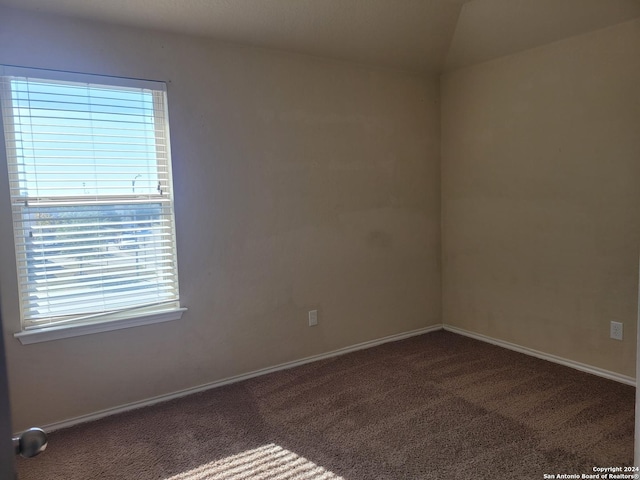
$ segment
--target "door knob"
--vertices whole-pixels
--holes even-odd
[[[41,428],[30,428],[24,432],[18,437],[13,437],[13,444],[15,449],[15,453],[27,458],[33,457],[43,452],[47,446],[47,435]]]

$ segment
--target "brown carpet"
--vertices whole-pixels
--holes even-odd
[[[440,331],[287,370],[50,434],[48,451],[36,458],[17,462],[20,480],[158,479],[171,480],[425,479],[542,479],[544,474],[591,474],[593,466],[621,466],[633,464],[634,388],[446,332]]]

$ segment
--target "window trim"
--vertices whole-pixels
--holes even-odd
[[[186,307],[181,307],[161,312],[148,313],[141,315],[127,315],[122,318],[118,319],[99,322],[83,323],[76,323],[65,325],[24,330],[13,335],[16,338],[24,345],[44,342],[110,331],[178,320],[182,318],[183,313],[187,311]]]
[[[80,336],[172,321],[181,319],[186,309],[177,298],[175,304],[161,308],[138,311],[133,310],[116,312],[107,315],[105,320],[97,321],[81,320],[64,324],[25,327],[21,312],[20,319],[20,331],[12,335],[24,345]],[[118,87],[130,87],[133,83],[137,87],[147,88],[154,91],[154,97],[157,92],[163,92],[164,98],[164,117],[168,123],[168,106],[166,100],[166,82],[161,81],[103,75],[52,70],[33,67],[24,67],[4,64],[0,66],[0,76],[34,76],[35,72],[46,74],[42,78],[53,80],[93,83]],[[167,147],[169,154],[168,164],[171,199],[171,219],[174,241],[173,246],[174,252],[176,281],[178,273],[177,262],[174,201],[170,140],[167,134]],[[0,140],[2,140],[0,157],[9,168],[9,176],[11,173],[11,167],[6,156],[6,144],[8,140],[4,134],[2,117],[0,114]],[[14,236],[12,246],[17,255],[17,250]],[[20,288],[18,282],[15,287]]]

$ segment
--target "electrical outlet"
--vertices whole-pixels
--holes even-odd
[[[610,324],[610,338],[618,340],[623,340],[623,323],[619,322],[611,321]]]
[[[318,311],[316,310],[312,310],[308,312],[308,322],[310,327],[312,326],[316,326],[318,323]]]

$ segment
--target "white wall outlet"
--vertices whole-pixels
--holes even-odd
[[[610,324],[610,338],[618,340],[623,340],[623,323],[619,322],[611,321]]]
[[[318,323],[318,311],[316,310],[312,310],[308,312],[308,322],[310,327],[312,326],[316,326]]]

